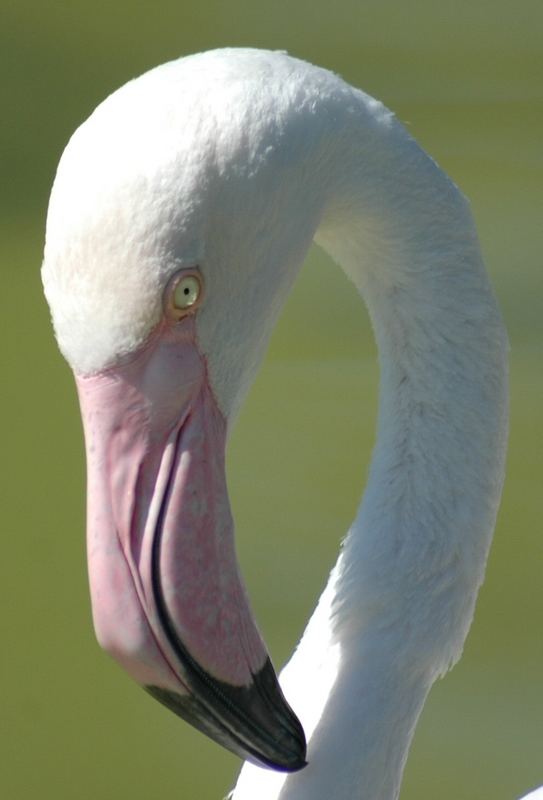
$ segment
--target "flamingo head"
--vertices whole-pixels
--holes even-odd
[[[153,696],[217,741],[244,758],[287,772],[304,766],[305,742],[302,727],[284,698],[250,609],[237,565],[225,474],[225,447],[229,425],[254,374],[280,308],[312,238],[319,215],[300,164],[311,126],[300,111],[304,72],[289,57],[244,51],[224,51],[183,59],[152,71],[109,97],[75,133],[61,158],[50,201],[42,277],[59,345],[75,374],[85,433],[88,481],[87,526],[89,571],[94,624],[99,642]],[[293,96],[282,91],[288,80]]]

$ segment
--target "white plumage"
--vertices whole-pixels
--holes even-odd
[[[232,420],[257,368],[278,315],[311,241],[315,238],[345,270],[368,305],[379,349],[381,376],[378,435],[365,495],[324,593],[297,650],[281,676],[285,694],[300,717],[308,738],[308,767],[289,776],[245,765],[233,794],[234,800],[393,800],[398,797],[402,772],[416,722],[432,683],[459,658],[483,575],[503,481],[507,426],[507,339],[482,262],[473,221],[465,198],[382,105],[334,75],[280,53],[246,50],[223,50],[184,58],[151,71],[109,97],[72,138],[60,164],[50,204],[43,277],[60,347],[77,374],[95,374],[138,351],[161,320],[163,288],[176,269],[198,265],[206,282],[205,300],[195,316],[198,347],[206,361],[211,389],[226,420]]]

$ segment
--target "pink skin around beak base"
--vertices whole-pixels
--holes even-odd
[[[188,317],[175,325],[164,321],[132,359],[96,375],[76,378],[85,432],[88,478],[88,559],[94,623],[99,641],[140,684],[161,687],[184,695],[187,691],[183,669],[163,625],[164,613],[192,659],[212,677],[237,687],[248,686],[267,660],[266,650],[251,614],[235,556],[232,521],[225,480],[226,423],[210,390],[205,363],[195,344],[194,318]]]

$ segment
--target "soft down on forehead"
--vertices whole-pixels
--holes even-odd
[[[218,51],[171,62],[131,82],[109,97],[74,134],[60,162],[49,208],[43,278],[61,350],[77,373],[95,373],[141,345],[161,316],[163,289],[170,275],[181,267],[199,265],[204,278],[206,296],[196,323],[201,351],[210,359],[210,378],[226,414],[236,405],[258,362],[283,301],[317,227],[322,201],[313,190],[318,171],[308,168],[309,155],[314,163],[326,147],[326,96],[331,105],[339,83],[329,73],[314,68],[308,77],[308,66],[288,57],[250,51]],[[318,98],[321,106],[323,125],[314,125]]]

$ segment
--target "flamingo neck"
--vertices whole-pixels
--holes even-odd
[[[336,171],[338,190],[316,237],[349,274],[368,306],[378,344],[381,373],[378,433],[365,495],[328,584],[298,648],[282,675],[284,691],[299,715],[309,739],[308,767],[296,775],[276,775],[245,765],[233,796],[235,800],[317,800],[333,797],[337,800],[396,800],[414,728],[432,683],[459,658],[483,575],[502,485],[507,421],[506,336],[480,257],[474,226],[466,201],[441,171],[396,124],[386,122],[374,160],[360,159]]]

